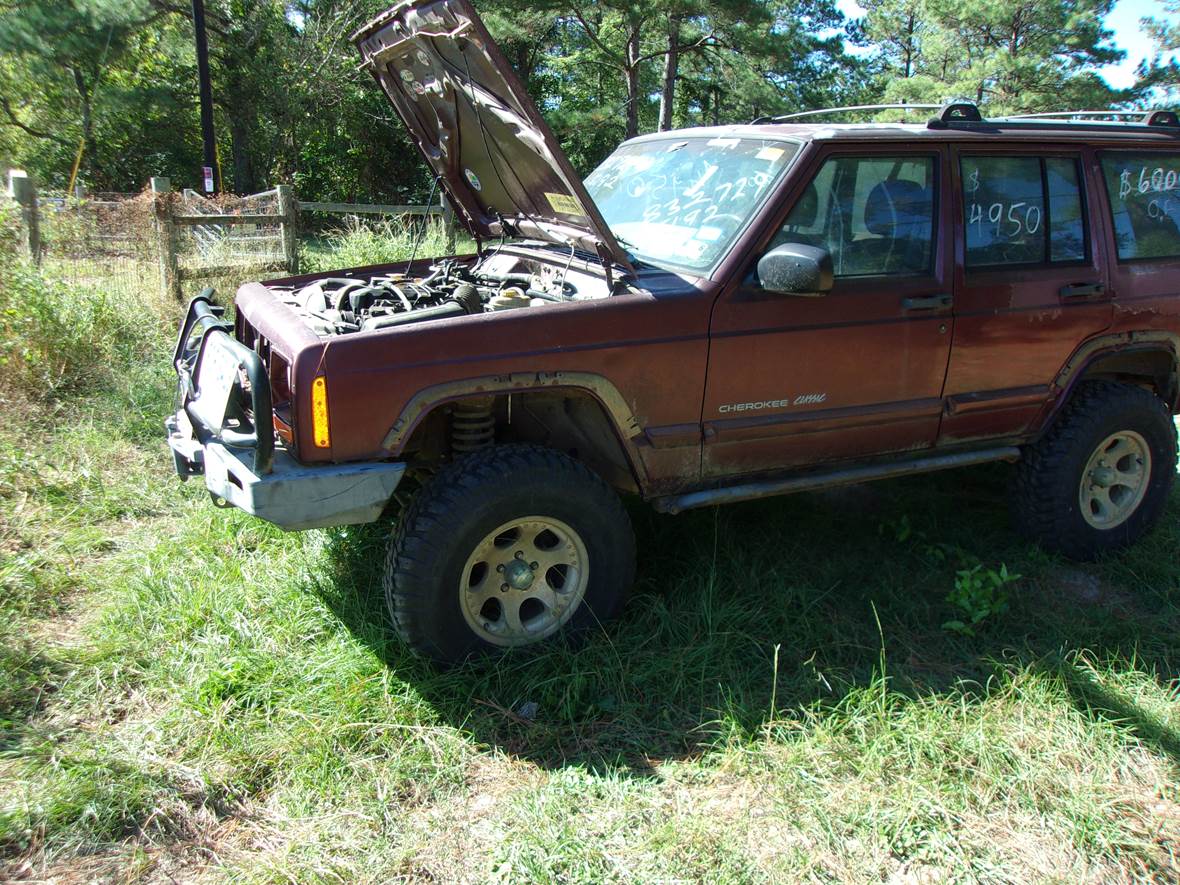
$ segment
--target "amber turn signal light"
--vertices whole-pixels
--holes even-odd
[[[314,379],[312,387],[312,420],[313,438],[315,446],[319,448],[329,448],[330,442],[328,408],[326,386],[326,380],[324,376],[319,376]]]

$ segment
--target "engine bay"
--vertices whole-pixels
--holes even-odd
[[[366,276],[345,271],[349,275],[327,276],[299,286],[269,285],[278,299],[301,316],[317,334],[327,337],[388,328],[432,320],[523,308],[543,308],[548,305],[606,297],[610,293],[604,277],[573,265],[574,254],[563,264],[531,259],[514,252],[497,251],[480,259],[444,259],[430,265],[427,275],[414,277],[404,273],[386,272]]]

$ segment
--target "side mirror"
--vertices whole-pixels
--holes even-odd
[[[785,243],[774,248],[760,258],[757,267],[757,275],[762,288],[771,292],[811,297],[823,296],[833,287],[833,265],[830,253],[824,248],[795,243]]]

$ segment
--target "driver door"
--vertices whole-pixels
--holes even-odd
[[[817,152],[788,202],[782,217],[753,255],[742,279],[718,299],[711,321],[709,362],[703,411],[703,476],[716,477],[763,473],[813,463],[932,447],[937,438],[952,331],[950,223],[945,151],[939,148],[880,147],[871,151],[832,147]],[[833,290],[819,298],[769,292],[760,286],[756,259],[784,241],[821,246],[831,252],[835,274]]]

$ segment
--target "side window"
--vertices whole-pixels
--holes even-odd
[[[1112,217],[1119,261],[1180,256],[1180,155],[1104,153],[1100,158],[1112,213]]]
[[[1073,158],[1013,156],[962,157],[960,166],[962,178],[967,268],[977,268],[1084,261],[1086,257],[1086,222],[1077,161]]]
[[[824,247],[831,253],[837,277],[917,274],[930,272],[933,251],[935,199],[935,157],[836,157],[826,161],[797,202],[771,246],[791,241]]]
[[[1086,227],[1077,162],[1073,159],[1059,158],[1044,158],[1048,196],[1050,243],[1050,262],[1084,261],[1086,257]]]

